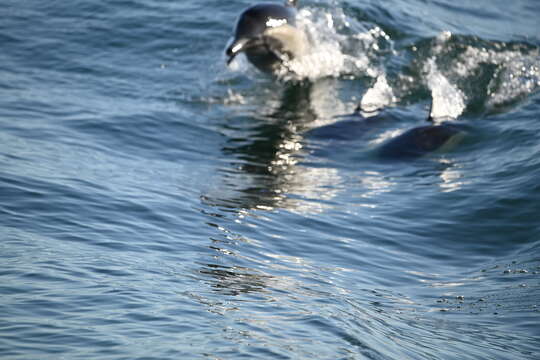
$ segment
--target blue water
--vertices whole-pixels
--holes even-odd
[[[303,1],[301,13],[306,28],[324,45],[302,80],[277,80],[258,72],[241,58],[228,69],[223,54],[237,16],[252,1],[136,0],[48,2],[4,0],[0,17],[0,359],[540,359],[540,52],[539,2],[535,0],[504,1],[480,0]],[[463,129],[463,138],[450,147],[414,158],[380,157],[379,147],[398,133],[425,124],[431,96],[456,100],[447,108],[460,114],[455,122]],[[384,78],[387,83],[375,98],[382,101],[376,115],[365,119],[353,111],[378,80]]]

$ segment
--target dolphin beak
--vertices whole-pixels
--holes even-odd
[[[245,51],[248,46],[251,39],[247,38],[241,38],[239,39],[234,39],[233,41],[228,47],[226,51],[226,54],[228,58],[227,61],[227,65],[229,65],[239,53]]]

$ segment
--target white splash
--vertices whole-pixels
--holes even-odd
[[[298,79],[305,79],[314,80],[327,77],[337,77],[347,74],[367,74],[371,76],[378,73],[377,69],[365,53],[364,49],[377,49],[377,44],[380,40],[389,41],[389,37],[381,30],[376,31],[364,29],[360,24],[352,24],[352,19],[347,18],[342,9],[333,9],[333,11],[321,9],[302,8],[299,12],[297,19],[298,28],[305,33],[309,46],[303,55],[287,62],[279,75],[283,80]],[[348,29],[347,34],[343,34],[343,29]]]
[[[493,64],[494,71],[487,88],[487,98],[486,105],[493,106],[503,105],[540,90],[540,51],[524,45],[499,43],[490,43],[483,47],[467,45],[457,59],[451,61],[445,72],[446,77],[462,84],[468,83],[473,78],[478,76],[478,70]],[[449,32],[444,32],[437,36],[432,53],[440,60],[448,51],[453,49],[454,45],[449,45],[448,41],[453,35]]]
[[[367,113],[364,115],[370,115],[370,113],[374,114],[378,111],[385,107],[389,106],[396,102],[396,97],[395,97],[392,89],[388,83],[385,74],[382,74],[377,77],[375,84],[366,92],[362,98],[361,103],[361,111]]]
[[[461,77],[465,78],[474,72],[477,68],[483,64],[491,64],[497,66],[497,70],[488,87],[488,105],[495,106],[503,104],[514,100],[520,97],[534,92],[540,89],[540,54],[538,50],[525,53],[516,50],[498,51],[489,49],[468,47],[466,51],[461,55],[456,65],[456,74]]]
[[[465,96],[462,91],[452,84],[450,82],[441,72],[438,68],[434,58],[430,58],[424,65],[424,70],[427,75],[426,79],[428,88],[431,90],[432,98],[432,107],[430,115],[435,121],[439,121],[451,119],[455,119],[462,114],[466,106],[465,103]]]
[[[357,105],[354,100],[345,101],[339,92],[338,80],[334,79],[325,79],[314,83],[313,82],[310,93],[310,106],[313,112],[316,116],[314,120],[308,125],[311,127],[317,127],[326,125],[338,121],[338,116],[353,113]]]

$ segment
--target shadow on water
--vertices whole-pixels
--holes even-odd
[[[271,277],[267,275],[258,274],[252,269],[234,266],[226,266],[214,264],[204,264],[199,271],[203,276],[207,277],[207,281],[212,290],[221,294],[229,296],[236,296],[244,294],[255,293],[264,291]],[[219,251],[222,251],[222,249],[213,248]]]

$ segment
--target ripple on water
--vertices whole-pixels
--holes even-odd
[[[6,1],[0,29],[0,102],[0,314],[0,357],[12,359],[129,359],[237,358],[450,359],[538,359],[539,206],[538,75],[537,1],[522,1],[510,7],[504,2],[454,3],[390,0],[386,3],[338,4],[330,0],[302,4],[298,22],[315,45],[307,56],[288,64],[299,76],[275,80],[258,73],[242,58],[227,70],[222,54],[236,17],[246,2],[147,1],[39,3]],[[377,156],[384,144],[426,123],[432,99],[432,113],[468,134],[457,146],[402,161]]]

